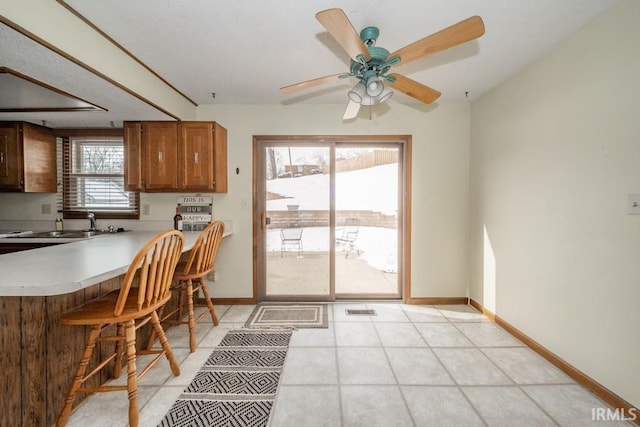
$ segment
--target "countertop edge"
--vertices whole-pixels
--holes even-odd
[[[84,239],[75,239],[71,242],[57,245],[0,255],[0,297],[43,297],[70,294],[126,273],[130,263],[137,252],[155,235],[165,230],[158,231],[136,231],[97,236]],[[185,242],[182,253],[189,251],[193,246],[200,232],[185,232]],[[50,239],[24,239],[30,241],[39,240],[60,241],[54,237]],[[229,237],[233,232],[225,231],[223,238]],[[13,237],[0,240],[18,240]]]

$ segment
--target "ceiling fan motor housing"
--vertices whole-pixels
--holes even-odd
[[[379,29],[376,27],[365,27],[360,33],[360,37],[365,44],[365,45],[369,46],[373,46],[379,36]]]
[[[360,37],[365,44],[371,57],[368,61],[362,57],[358,58],[360,61],[351,60],[350,69],[351,75],[361,80],[366,87],[369,78],[383,76],[389,70],[390,66],[386,58],[389,56],[389,51],[381,47],[374,46],[379,34],[379,29],[376,27],[365,27],[360,33]]]

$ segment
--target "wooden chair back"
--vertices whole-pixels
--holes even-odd
[[[123,311],[130,292],[135,285],[138,293],[137,298],[137,307],[138,311],[152,310],[168,301],[170,297],[170,287],[175,269],[181,255],[184,242],[184,237],[181,231],[171,230],[156,234],[137,254],[132,261],[124,277],[114,312],[115,317],[121,315]]]
[[[198,237],[192,249],[183,271],[184,276],[196,276],[201,277],[205,275],[213,269],[216,256],[222,240],[225,227],[223,221],[214,221],[203,230]]]

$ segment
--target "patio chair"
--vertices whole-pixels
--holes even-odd
[[[280,233],[281,241],[281,258],[285,252],[287,246],[292,246],[297,248],[299,258],[302,258],[303,245],[302,241],[303,227],[294,227],[292,228],[287,228],[281,229]]]
[[[360,221],[358,218],[349,217],[346,218],[343,226],[336,229],[336,245],[343,248],[345,252],[345,258],[348,258],[349,253],[355,250],[358,255],[360,254],[360,250],[355,244],[358,237]]]

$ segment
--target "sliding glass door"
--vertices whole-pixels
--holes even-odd
[[[266,295],[273,298],[296,296],[311,297],[315,299],[329,299],[331,291],[330,286],[330,170],[330,147],[314,145],[285,145],[274,143],[263,148],[264,169],[265,173],[264,192],[261,196],[265,198],[266,238],[265,254],[266,264]]]
[[[300,139],[291,140],[263,137],[256,140],[254,148],[254,179],[256,203],[256,279],[255,286],[259,300],[298,300],[331,301],[343,299],[402,299],[402,271],[403,219],[403,162],[405,145],[395,141],[367,141]]]
[[[335,176],[335,246],[336,250],[335,263],[335,292],[338,298],[394,298],[400,296],[397,268],[398,264],[398,159],[399,149],[396,145],[354,146],[341,144],[336,147]]]

